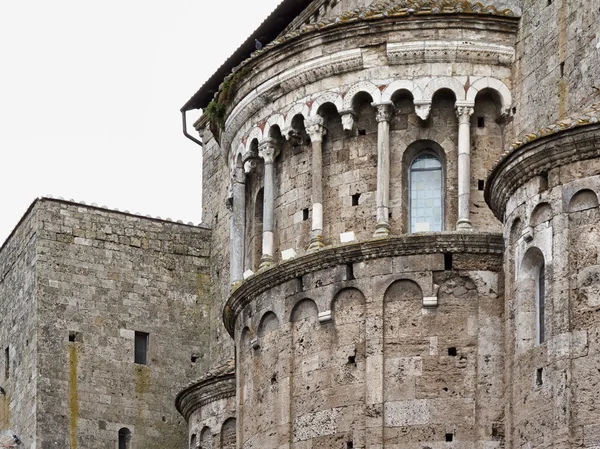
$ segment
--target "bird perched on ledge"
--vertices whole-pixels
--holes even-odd
[[[262,50],[263,48],[263,46],[261,42],[257,39],[255,39],[255,44],[256,50]]]

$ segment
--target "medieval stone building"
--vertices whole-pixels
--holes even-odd
[[[189,110],[204,109],[196,124],[203,153],[203,226],[195,227],[56,200],[38,200],[0,251],[0,345],[7,350],[1,363],[0,426],[15,428],[27,448],[378,449],[600,448],[600,211],[600,0],[313,0],[285,0],[183,107],[184,127]]]

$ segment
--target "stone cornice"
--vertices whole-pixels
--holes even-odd
[[[188,421],[193,412],[208,404],[216,401],[236,396],[236,384],[235,373],[228,373],[208,378],[190,385],[178,394],[175,403],[177,409],[182,416]]]
[[[388,43],[387,48],[388,60],[391,65],[412,64],[426,62],[432,63],[439,62],[466,62],[497,65],[510,66],[514,60],[515,50],[511,47],[492,43],[468,41],[424,41],[409,42]]]
[[[287,261],[248,279],[233,292],[226,303],[223,313],[224,326],[233,338],[235,331],[235,323],[239,314],[249,304],[260,294],[271,288],[303,275],[331,267],[373,259],[409,255],[417,255],[439,253],[461,253],[502,255],[504,246],[502,234],[471,232],[466,233],[450,232],[435,233],[412,234],[327,247],[321,250]]]
[[[510,198],[518,188],[534,177],[543,174],[554,168],[571,163],[600,157],[600,123],[596,123],[564,129],[557,133],[537,137],[529,142],[522,144],[503,156],[500,162],[493,167],[487,180],[484,193],[486,201],[498,219],[503,220],[507,204]]]

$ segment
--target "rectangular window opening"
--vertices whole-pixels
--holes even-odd
[[[536,370],[536,385],[538,386],[542,386],[543,384],[543,368],[540,368]]]
[[[358,133],[361,136],[365,136],[366,134],[366,130],[364,129],[360,129],[359,128]]]
[[[451,433],[446,433],[445,437],[445,441],[448,442],[452,442],[453,440],[453,434]]]
[[[560,63],[560,76],[561,78],[564,77],[565,62],[564,61]]]
[[[455,347],[451,347],[449,348],[448,349],[448,355],[451,356],[457,356],[457,348]]]
[[[485,117],[481,116],[480,115],[477,119],[477,126],[480,128],[484,128],[485,126]]]
[[[479,191],[483,191],[485,186],[485,181],[483,180],[478,180],[478,189]]]
[[[147,356],[149,335],[148,333],[140,332],[135,331],[135,364],[146,365],[148,364],[148,360]]]
[[[552,4],[552,0],[547,0],[547,6],[553,5]]]
[[[7,346],[5,350],[5,359],[4,363],[5,367],[5,379],[8,379],[10,374],[10,364],[9,347]]]
[[[359,201],[361,194],[359,193],[352,195],[352,206],[354,207],[359,205]]]
[[[354,442],[350,441],[346,443],[346,449],[352,449],[354,448],[353,443]]]
[[[297,279],[298,289],[299,291],[303,291],[304,290],[303,277],[301,276],[299,276],[295,279]]]
[[[447,270],[452,270],[453,268],[453,254],[451,253],[444,253],[444,269]]]
[[[303,210],[303,221],[307,221],[309,218],[309,210],[310,209],[306,208],[304,209]]]
[[[543,173],[539,175],[539,191],[540,193],[544,191],[548,190],[548,175],[547,173]]]
[[[353,264],[347,264],[346,267],[346,280],[356,280],[353,269]]]

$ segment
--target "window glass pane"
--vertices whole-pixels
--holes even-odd
[[[411,165],[410,170],[410,228],[411,232],[431,231],[436,232],[442,231],[443,227],[442,218],[442,173],[440,161],[433,154],[423,154],[416,158]]]

